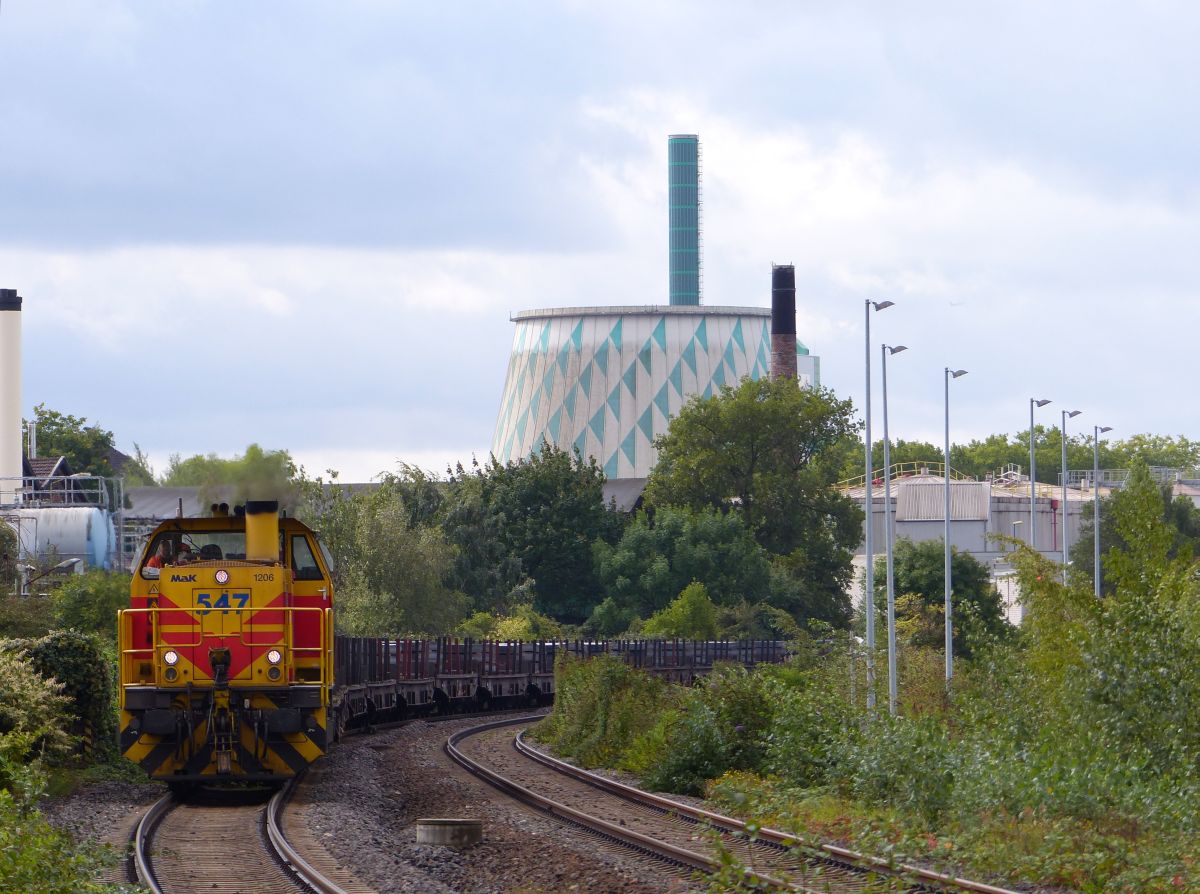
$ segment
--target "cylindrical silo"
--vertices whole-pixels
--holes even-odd
[[[701,296],[699,143],[697,134],[687,135],[671,135],[668,139],[669,263],[669,305],[699,305]]]
[[[0,289],[0,505],[12,505],[16,503],[22,474],[21,402],[21,315],[22,299],[14,289]]]

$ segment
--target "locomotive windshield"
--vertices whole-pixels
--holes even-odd
[[[158,578],[161,567],[183,565],[194,561],[213,560],[236,560],[245,558],[245,533],[241,531],[221,530],[217,531],[174,531],[161,533],[154,539],[146,553],[147,559],[141,570],[141,577],[148,579]]]

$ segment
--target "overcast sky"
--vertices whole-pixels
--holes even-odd
[[[1200,436],[1190,365],[1200,318],[1199,7],[1181,2],[826,3],[580,2],[481,3],[4,0],[0,9],[0,284],[25,296],[24,400],[100,421],[129,452],[137,441],[161,469],[170,453],[240,453],[249,442],[290,450],[313,473],[331,467],[358,481],[404,460],[434,469],[489,449],[513,332],[509,312],[533,307],[665,303],[667,290],[666,135],[698,132],[703,148],[705,304],[768,306],[771,262],[796,264],[800,337],[822,359],[823,383],[862,406],[863,300],[889,298],[898,305],[873,319],[876,373],[879,340],[910,347],[888,365],[891,434],[941,442],[943,366],[970,370],[953,384],[952,436],[956,441],[1024,428],[1031,396],[1053,398],[1038,420],[1057,424],[1059,409],[1082,409],[1071,430],[1111,424],[1114,438],[1141,432]]]

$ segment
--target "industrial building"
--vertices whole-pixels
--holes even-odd
[[[491,451],[500,463],[528,456],[544,442],[595,459],[609,480],[608,493],[626,508],[632,505],[656,461],[655,438],[666,433],[670,418],[693,396],[708,397],[746,377],[758,379],[778,368],[807,385],[820,385],[819,358],[796,338],[794,268],[779,266],[772,271],[772,307],[702,306],[700,151],[697,135],[673,135],[668,138],[668,187],[669,305],[558,308],[522,311],[511,318],[516,328]]]

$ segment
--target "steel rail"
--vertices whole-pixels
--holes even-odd
[[[273,795],[268,803],[264,816],[264,822],[267,838],[275,854],[300,881],[318,894],[348,894],[345,890],[323,875],[304,859],[300,854],[288,841],[283,831],[282,818],[283,809],[289,799],[299,777],[295,775]]]
[[[830,844],[813,841],[766,827],[759,827],[752,832],[757,839],[784,848],[800,848],[825,858],[847,863],[854,867],[901,878],[906,881],[935,886],[945,891],[969,892],[973,894],[1021,894],[1012,890],[964,879],[905,863],[894,864],[882,859]],[[706,824],[731,832],[749,836],[751,831],[746,824],[736,819],[679,802],[629,786],[579,768],[541,752],[526,743],[523,730],[515,737],[514,746],[523,755],[551,769],[631,801],[688,817],[699,823]]]
[[[497,773],[464,754],[456,745],[464,739],[495,729],[542,719],[536,716],[503,720],[474,727],[454,733],[446,741],[444,748],[449,757],[473,774],[520,801],[541,811],[651,855],[666,859],[673,863],[710,873],[720,868],[718,861],[705,855],[666,843],[618,825],[597,818],[534,792]],[[744,873],[747,880],[774,888],[786,889],[790,887],[787,882],[746,869]]]
[[[155,829],[163,817],[177,805],[173,796],[168,794],[156,801],[135,826],[131,836],[132,846],[131,861],[135,880],[154,894],[166,894],[158,883],[148,852],[149,845]]]

